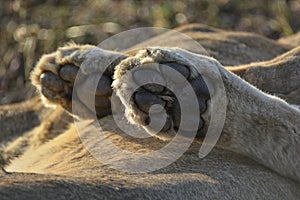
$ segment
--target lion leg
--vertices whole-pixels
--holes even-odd
[[[262,92],[237,76],[222,67],[220,63],[213,59],[205,56],[195,54],[176,48],[148,48],[138,52],[135,56],[127,58],[116,67],[113,86],[125,107],[126,115],[129,121],[144,128],[149,133],[164,139],[170,138],[170,134],[174,135],[181,127],[182,122],[189,126],[183,126],[183,131],[199,131],[206,127],[211,119],[213,107],[223,103],[222,98],[227,97],[225,121],[222,133],[218,143],[222,147],[250,157],[279,173],[300,182],[300,161],[299,157],[300,151],[300,111],[282,100]],[[189,107],[193,100],[189,96],[181,106],[187,106],[188,115],[182,116],[176,100],[178,96],[173,94],[178,89],[178,95],[187,96],[187,85],[191,85],[194,90],[198,106]],[[224,87],[224,97],[214,71],[210,71],[214,67],[218,68]],[[216,97],[221,100],[213,105],[208,101]],[[175,69],[180,75],[177,79],[171,69]],[[169,81],[180,84],[165,84]],[[172,93],[167,89],[173,86]],[[144,81],[150,78],[150,82]]]
[[[103,50],[95,46],[70,44],[59,49],[54,53],[43,56],[37,64],[31,75],[32,82],[37,88],[39,90],[46,105],[59,105],[71,113],[72,113],[72,103],[80,111],[78,116],[86,118],[93,115],[93,111],[95,110],[98,118],[105,116],[111,113],[110,104],[110,97],[112,92],[111,88],[113,69],[116,64],[126,56],[113,52]],[[92,92],[90,88],[97,83],[96,90],[92,96],[95,96],[95,108],[89,108],[84,101],[88,93]],[[78,83],[76,88],[74,88],[74,83],[76,78]],[[80,70],[80,76],[77,75]]]
[[[297,47],[269,61],[253,63],[236,67],[226,67],[226,69],[238,75],[243,79],[255,86],[264,91],[282,98],[288,102],[292,104],[300,105],[300,48]]]

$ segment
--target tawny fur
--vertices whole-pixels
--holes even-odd
[[[171,199],[178,198],[201,199],[300,199],[299,169],[299,111],[280,99],[266,94],[229,72],[221,69],[221,73],[225,84],[228,102],[228,111],[223,134],[219,143],[224,149],[217,147],[204,159],[199,159],[198,154],[201,141],[195,141],[191,149],[182,156],[179,160],[167,167],[156,172],[143,174],[133,174],[120,172],[109,168],[92,157],[82,144],[77,134],[76,128],[72,123],[68,128],[56,125],[53,121],[48,121],[47,130],[44,130],[45,124],[33,129],[19,138],[29,142],[33,136],[37,140],[34,148],[29,148],[31,144],[25,142],[14,146],[19,149],[23,144],[23,154],[8,163],[4,168],[11,173],[3,171],[0,175],[1,197],[10,199],[15,197],[32,198],[37,194],[44,195],[48,198],[58,198],[74,196],[81,198],[134,198]],[[206,47],[212,47],[208,51],[222,63],[233,64],[258,60],[268,60],[286,51],[287,47],[252,34],[242,34],[215,30],[211,33],[201,32],[202,25],[192,25],[180,30],[198,39]],[[161,148],[165,143],[154,138],[143,140],[136,140],[123,134],[113,121],[112,116],[100,119],[106,135],[117,145],[134,152],[146,152]],[[50,64],[45,67],[39,67],[35,69],[35,76],[32,80],[38,88],[39,76],[45,69],[57,74],[56,68]],[[222,43],[221,38],[230,38],[231,44],[217,53],[213,48],[215,44]],[[185,51],[175,50],[183,57],[191,57],[194,62],[204,58]],[[101,62],[94,57],[90,57],[89,67],[96,70]],[[83,134],[89,134],[89,122],[83,120],[80,125],[87,130]],[[50,111],[51,119],[60,120],[61,114]],[[258,44],[247,43],[247,48],[241,48],[244,41],[253,40]],[[49,136],[55,131],[59,132],[58,136],[46,138],[48,132]],[[300,62],[294,61],[293,68],[298,70]],[[100,153],[103,148],[100,143],[95,146]],[[212,61],[216,66],[221,66],[218,62],[210,58],[205,58]],[[11,113],[17,113],[18,108],[11,107]],[[4,114],[0,119],[5,121],[9,116]],[[44,112],[36,111],[40,116],[44,116]],[[38,142],[42,132],[43,142]],[[47,117],[40,119],[47,122]],[[117,157],[122,164],[122,157]],[[232,48],[235,44],[239,48]],[[201,30],[198,33],[192,30]],[[277,69],[272,68],[275,74]],[[238,50],[229,51],[230,48]],[[210,38],[209,34],[215,35]]]

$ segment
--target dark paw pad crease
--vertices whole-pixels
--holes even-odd
[[[153,94],[149,92],[144,91],[146,92],[141,91],[143,92],[136,92],[134,96],[135,102],[140,110],[141,110],[146,113],[149,113],[150,108],[152,108],[152,113],[159,113],[163,110],[160,109],[163,107],[165,107],[166,103],[165,101],[161,99],[158,95]],[[156,106],[159,105],[161,106]]]

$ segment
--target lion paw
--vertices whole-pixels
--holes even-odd
[[[187,133],[197,131],[197,136],[204,136],[203,132],[204,122],[200,115],[205,112],[207,108],[207,100],[210,99],[210,94],[207,86],[200,74],[196,70],[182,62],[171,57],[169,53],[160,49],[150,48],[145,50],[141,50],[135,57],[130,57],[117,66],[114,77],[113,87],[125,107],[125,115],[131,123],[139,125],[146,129],[148,133],[153,134],[162,139],[167,139],[179,130],[183,131]],[[187,112],[184,116],[182,112]]]
[[[38,88],[46,105],[61,105],[63,108],[72,113],[72,105],[76,105],[80,109],[79,113],[80,117],[86,117],[92,115],[95,110],[98,118],[110,114],[110,102],[109,98],[112,92],[111,84],[113,71],[116,61],[120,61],[123,55],[103,50],[91,45],[78,45],[72,44],[67,46],[60,48],[55,52],[42,57],[36,66],[31,76],[32,83]],[[84,101],[85,101],[86,96],[95,96],[95,108],[89,108]],[[96,83],[97,83],[95,94],[88,94],[91,92],[90,88]],[[74,84],[76,77],[76,88],[74,88]],[[77,76],[79,71],[80,70],[80,76]]]

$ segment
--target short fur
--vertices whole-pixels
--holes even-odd
[[[205,159],[199,159],[198,152],[202,140],[196,140],[190,149],[178,160],[167,167],[154,172],[142,174],[133,174],[117,171],[96,160],[85,148],[78,137],[76,128],[72,123],[66,128],[69,120],[62,124],[57,122],[66,120],[61,108],[57,107],[55,113],[51,110],[33,110],[43,122],[38,126],[32,124],[32,129],[24,133],[20,133],[19,138],[6,146],[4,150],[11,149],[4,154],[11,160],[6,159],[5,169],[0,175],[0,194],[2,198],[34,198],[38,195],[50,198],[113,198],[174,199],[178,198],[205,199],[300,199],[299,168],[299,111],[280,99],[266,94],[221,67],[219,63],[211,58],[204,57],[182,50],[175,51],[184,58],[193,58],[190,63],[204,59],[219,67],[225,84],[228,102],[225,126],[219,145]],[[211,29],[198,25],[190,25],[179,29],[202,42],[218,61],[229,65],[271,59],[290,48],[253,34],[226,32],[212,29],[212,33],[206,31]],[[139,140],[126,136],[116,125],[110,115],[100,120],[106,135],[117,145],[132,152],[148,152],[162,147],[165,142],[152,138],[144,140]],[[39,89],[39,76],[45,69],[57,73],[50,65],[50,69],[42,68],[36,69],[33,81]],[[83,120],[79,123],[85,134],[89,134],[90,129],[88,120]],[[102,61],[95,57],[87,65],[93,69],[98,68]],[[299,59],[293,59],[290,70],[299,69]],[[265,63],[273,62],[274,66],[268,69],[277,74],[276,63],[271,60]],[[45,66],[48,61],[45,55],[40,62],[40,66]],[[277,82],[286,77],[290,74],[279,73],[281,77],[276,77]],[[220,48],[223,43],[222,38],[226,41],[232,42],[225,48]],[[10,107],[10,113],[17,113],[20,107]],[[6,120],[13,115],[0,115],[1,122]],[[100,143],[94,147],[100,152],[104,149]],[[18,157],[11,159],[14,151],[19,149]],[[251,66],[240,72],[242,78]],[[32,110],[29,106],[24,112],[24,116]],[[283,96],[288,101],[295,96]],[[122,163],[122,157],[115,157]],[[247,49],[244,45],[243,41],[247,42]],[[291,60],[290,56],[282,59]],[[263,72],[263,67],[257,77]],[[53,58],[54,53],[48,57]],[[240,47],[237,52],[235,47]],[[273,87],[271,92],[276,92]],[[24,125],[17,122],[18,126]],[[267,86],[264,90],[269,91]],[[66,48],[73,48],[72,45]],[[288,84],[285,89],[289,89]]]

